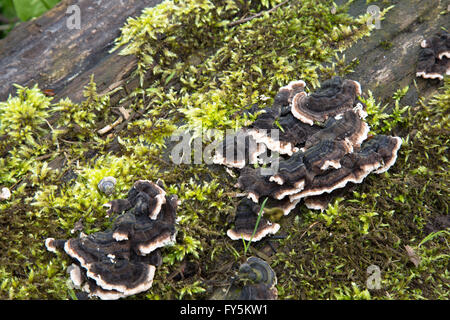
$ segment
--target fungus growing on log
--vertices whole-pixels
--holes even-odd
[[[369,130],[369,125],[360,118],[356,112],[352,111],[346,111],[340,119],[331,118],[325,123],[325,127],[309,137],[305,144],[304,149],[307,149],[323,140],[346,141],[353,147],[359,147],[362,142],[367,139],[367,137]]]
[[[450,34],[444,31],[440,31],[435,35],[428,39],[423,40],[421,43],[421,49],[419,54],[416,72],[416,77],[422,77],[426,79],[443,79],[445,75],[450,75]]]
[[[281,200],[286,196],[300,192],[308,182],[313,180],[314,176],[332,168],[338,169],[341,165],[339,160],[353,149],[346,141],[338,141],[324,140],[311,147],[305,152],[299,151],[287,160],[280,160],[278,173],[270,177],[264,177],[259,174],[259,169],[244,168],[238,180],[237,186],[245,191],[254,202],[258,202],[261,196],[270,196],[276,199]]]
[[[278,293],[276,288],[277,280],[276,274],[267,262],[257,257],[249,257],[246,262],[239,267],[239,277],[242,279],[249,280],[252,282],[244,286],[240,294],[239,298],[243,300],[273,300],[277,299]]]
[[[276,287],[277,281],[276,274],[267,262],[257,257],[249,257],[246,261],[240,265],[237,274],[228,288],[221,290],[216,290],[212,297],[213,300],[219,299],[222,300],[276,300],[278,297],[278,291]]]
[[[266,108],[246,130],[259,143],[265,144],[268,149],[286,155],[279,158],[277,171],[270,175],[263,175],[263,167],[255,168],[247,165],[240,169],[240,175],[235,186],[241,189],[247,197],[239,203],[236,214],[235,227],[227,232],[232,239],[249,239],[255,228],[259,210],[259,202],[262,196],[270,199],[263,212],[280,216],[289,214],[303,198],[309,209],[323,210],[334,197],[341,194],[340,190],[351,184],[360,184],[368,174],[385,172],[395,163],[398,151],[402,143],[401,138],[383,135],[374,136],[367,140],[369,127],[364,120],[367,115],[365,107],[358,99],[361,94],[361,87],[357,81],[343,79],[338,76],[324,82],[322,86],[310,95],[306,95],[304,82],[300,81],[292,82],[278,91],[271,108]],[[262,218],[253,241],[258,241],[267,235],[275,233],[280,227]],[[278,141],[275,134],[266,132],[278,129]]]
[[[380,173],[387,171],[393,164],[397,156],[397,152],[401,145],[401,139],[398,137],[394,137],[382,135],[378,135],[363,143],[359,152],[346,154],[340,161],[340,167],[334,170],[328,170],[321,174],[316,175],[310,182],[306,183],[304,188],[298,193],[289,196],[291,201],[311,196],[315,196],[325,193],[330,193],[335,190],[346,186],[348,182],[357,183],[361,183],[364,178],[371,172]]]
[[[292,101],[291,107],[291,111],[294,116],[301,121],[308,124],[313,125],[314,121],[323,122],[329,118],[338,115],[354,108],[357,97],[361,95],[361,86],[357,81],[349,80],[344,80],[338,76],[324,82],[320,88],[313,93],[309,95],[305,92],[301,92],[295,95]]]
[[[102,299],[116,299],[146,291],[151,287],[156,268],[162,261],[161,255],[158,249],[174,243],[176,234],[175,224],[177,203],[177,196],[167,196],[160,183],[155,183],[145,180],[138,180],[129,191],[127,199],[114,200],[109,203],[109,212],[121,213],[115,220],[111,229],[103,232],[97,232],[87,236],[65,240],[45,239],[45,245],[49,251],[63,250],[75,261],[68,272],[76,288],[80,288],[91,296],[96,296]]]
[[[256,224],[260,210],[260,206],[247,198],[243,198],[238,205],[236,212],[235,223],[234,221],[235,227],[228,230],[227,235],[233,240],[237,240],[242,239],[248,241],[258,241],[270,234],[274,234],[279,231],[280,226],[277,223],[273,224],[262,216],[257,226]]]
[[[321,128],[317,126],[311,126],[297,120],[290,111],[292,100],[295,95],[304,91],[305,83],[301,81],[293,81],[286,86],[281,88],[278,92],[271,108],[266,108],[248,128],[248,134],[252,136],[257,142],[265,144],[269,150],[284,154],[291,155],[304,145],[309,136],[317,132]],[[275,131],[276,136],[273,135]]]
[[[223,141],[219,145],[213,158],[213,163],[224,165],[228,167],[237,168],[241,169],[247,164],[251,164],[258,163],[258,156],[265,152],[266,152],[266,146],[261,143],[257,143],[253,137],[248,134],[245,130],[238,130],[235,134],[227,135]]]

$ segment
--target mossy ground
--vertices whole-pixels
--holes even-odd
[[[80,219],[86,234],[109,228],[113,217],[107,217],[102,205],[112,199],[125,197],[128,190],[136,179],[163,180],[169,193],[177,194],[180,200],[177,244],[162,250],[165,262],[157,270],[153,286],[148,292],[132,297],[136,299],[207,299],[217,290],[227,287],[239,264],[244,258],[244,243],[226,238],[237,203],[235,181],[221,166],[173,164],[170,158],[170,136],[179,125],[199,136],[207,129],[223,129],[240,127],[249,121],[241,112],[253,104],[269,105],[279,87],[294,79],[304,79],[311,90],[333,75],[345,75],[357,61],[348,62],[338,54],[361,37],[369,35],[366,16],[355,19],[346,14],[347,6],[335,7],[332,1],[290,1],[279,8],[250,21],[230,27],[229,23],[271,8],[282,1],[168,1],[143,12],[142,16],[128,21],[116,43],[123,53],[137,55],[139,63],[135,75],[141,79],[141,86],[128,94],[121,88],[103,96],[96,94],[95,77],[85,89],[85,101],[77,105],[67,99],[54,101],[36,88],[18,88],[17,95],[0,104],[0,185],[9,187],[13,194],[11,200],[0,202],[0,299],[66,299],[75,297],[65,271],[71,260],[63,253],[54,254],[46,251],[43,240],[48,237],[63,238],[78,236],[69,232]],[[405,92],[393,93],[392,104],[382,108],[367,91],[363,95],[370,114],[368,120],[374,133],[397,134],[405,139],[396,163],[387,174],[369,176],[363,183],[352,188],[322,213],[308,210],[300,204],[292,214],[278,220],[284,238],[267,240],[252,245],[248,253],[267,257],[277,274],[279,299],[335,299],[356,298],[389,299],[448,299],[449,285],[448,261],[449,255],[448,232],[433,233],[424,244],[426,222],[439,215],[448,215],[448,108],[450,104],[450,82],[448,78],[439,94],[414,106],[403,106],[401,99]],[[117,108],[122,106],[132,111],[131,120],[100,136],[96,131],[117,119]],[[116,194],[107,197],[98,191],[96,183],[109,174],[117,178]],[[381,289],[369,290],[366,285],[367,267],[376,264],[381,270]],[[412,247],[422,260],[417,267],[409,260],[404,245]],[[113,106],[110,101],[111,94],[121,94],[123,98]]]

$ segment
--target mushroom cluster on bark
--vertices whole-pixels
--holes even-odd
[[[113,200],[104,206],[108,208],[108,214],[114,213],[119,214],[110,230],[104,231],[69,239],[61,239],[47,238],[44,243],[49,251],[64,250],[73,260],[73,264],[67,269],[75,288],[81,289],[90,296],[95,296],[101,299],[118,299],[146,291],[151,287],[156,268],[163,262],[159,248],[175,243],[176,232],[175,224],[178,201],[177,197],[167,195],[160,181],[156,183],[146,180],[140,180],[135,182],[126,199]]]
[[[364,105],[358,98],[362,93],[360,84],[356,81],[335,77],[325,82],[311,95],[304,91],[306,85],[302,80],[292,82],[281,88],[275,97],[272,107],[265,109],[250,126],[241,129],[238,134],[253,137],[251,150],[259,150],[251,153],[252,157],[241,157],[239,166],[240,174],[236,185],[248,197],[239,203],[235,217],[235,227],[229,230],[227,234],[233,240],[241,239],[248,240],[253,232],[252,240],[257,241],[268,235],[276,233],[279,229],[279,225],[261,217],[257,226],[256,224],[259,212],[259,202],[265,198],[271,199],[270,204],[261,213],[269,209],[278,208],[287,216],[302,199],[308,208],[324,210],[330,201],[335,190],[339,190],[350,184],[361,183],[368,174],[385,172],[394,164],[402,141],[399,137],[380,135],[368,137],[369,127],[364,120],[367,115]],[[233,167],[234,156],[246,153],[238,151],[233,152],[229,151],[226,155],[222,152],[217,153],[223,158],[219,163]],[[276,170],[267,170],[268,163],[261,157],[266,156],[266,152],[278,153]],[[220,150],[239,148],[235,141],[231,144],[224,140]],[[245,151],[250,148],[245,144]]]

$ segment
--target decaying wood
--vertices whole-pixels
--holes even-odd
[[[416,105],[419,96],[431,96],[442,85],[443,81],[425,79],[416,77],[416,69],[421,41],[433,35],[442,28],[450,30],[450,24],[449,13],[444,14],[448,9],[449,1],[435,0],[424,1],[418,0],[403,1],[399,0],[393,0],[386,4],[379,1],[376,2],[381,11],[391,5],[395,5],[380,22],[380,28],[372,31],[370,36],[362,39],[345,52],[346,60],[358,59],[359,63],[354,69],[355,72],[348,75],[349,78],[357,80],[361,83],[364,92],[372,91],[375,98],[383,103],[390,102],[392,95],[397,90],[409,85],[409,91],[401,102],[406,105]],[[351,14],[356,16],[366,13],[368,5],[365,1],[355,1],[349,8]]]
[[[83,100],[82,89],[89,82],[90,76],[94,74],[98,92],[104,93],[124,85],[131,89],[138,85],[138,81],[130,76],[136,65],[136,59],[131,56],[120,56],[117,52],[109,53],[127,18],[138,16],[144,8],[157,5],[161,0],[63,0],[59,5],[39,18],[19,25],[4,39],[0,41],[0,101],[7,99],[8,95],[15,92],[14,83],[31,86],[37,83],[41,89],[51,91],[56,100],[67,97],[76,102]],[[362,84],[364,91],[371,90],[380,101],[386,102],[397,89],[409,85],[410,89],[403,103],[414,104],[420,94],[414,89],[415,79],[421,94],[434,92],[440,85],[438,80],[425,80],[414,76],[420,40],[431,35],[442,28],[450,29],[450,21],[447,14],[440,14],[447,9],[445,1],[437,0],[424,1],[416,0],[406,1],[392,0],[389,4],[395,5],[381,22],[381,28],[373,31],[371,35],[357,42],[353,47],[346,51],[346,60],[358,59],[360,63],[355,68],[355,73],[348,75]],[[71,15],[65,12],[70,5],[78,5],[81,13],[81,30],[69,29],[66,22]],[[366,13],[368,5],[365,0],[355,0],[350,7],[350,13],[356,16]],[[259,14],[230,23],[236,25],[254,19]],[[268,11],[288,4],[287,0]],[[391,48],[383,48],[383,43],[391,44]],[[120,99],[120,92],[112,99]],[[387,5],[380,4],[382,11]],[[116,128],[121,127],[126,120]]]
[[[82,94],[83,88],[90,80],[90,76],[94,74],[97,87],[99,92],[105,92],[111,89],[124,85],[137,64],[133,56],[119,56],[118,51],[109,53],[114,44],[114,39],[120,35],[120,29],[129,17],[137,17],[145,7],[153,7],[163,0],[63,0],[60,4],[39,18],[19,25],[4,39],[0,41],[0,101],[7,99],[8,95],[15,93],[14,83],[26,86],[31,86],[37,83],[41,89],[51,89],[55,94],[55,102],[60,98],[68,97],[75,102],[80,102],[83,98]],[[77,5],[80,9],[80,29],[68,29],[67,19],[71,17],[71,12],[67,13],[67,8],[72,5]]]

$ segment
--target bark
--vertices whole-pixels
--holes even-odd
[[[54,8],[42,16],[31,21],[20,24],[4,39],[0,41],[0,101],[6,100],[9,94],[15,93],[14,83],[26,86],[33,86],[36,82],[42,90],[49,89],[55,93],[56,102],[59,98],[69,97],[75,102],[81,102],[83,88],[89,81],[91,74],[94,74],[99,93],[109,90],[126,83],[135,67],[136,59],[130,56],[119,56],[117,51],[109,53],[114,43],[114,39],[120,35],[120,29],[129,17],[139,16],[143,8],[156,6],[162,0],[64,0]],[[80,29],[70,29],[67,23],[74,13],[66,10],[71,5],[77,5],[80,9]]]
[[[384,4],[380,1],[370,3],[379,6],[381,11],[391,5],[396,6],[388,12],[384,20],[380,21],[380,28],[373,30],[370,36],[362,39],[345,52],[347,62],[357,57],[360,63],[348,77],[361,83],[363,91],[371,90],[376,98],[385,103],[390,101],[393,93],[397,90],[409,85],[409,90],[402,103],[412,105],[416,103],[419,96],[428,96],[436,92],[436,89],[442,85],[443,81],[417,78],[415,74],[420,47],[420,43],[423,39],[428,38],[443,28],[450,31],[450,0],[431,0],[427,1],[415,0],[394,0]],[[365,13],[369,5],[364,1],[355,1],[351,6],[349,12],[355,16]]]
[[[143,8],[157,5],[161,0],[63,0],[59,5],[42,16],[29,22],[23,23],[14,29],[7,38],[0,41],[0,102],[16,91],[12,83],[29,86],[37,83],[41,89],[52,89],[58,98],[70,97],[74,102],[81,102],[83,88],[89,81],[90,76],[94,74],[99,92],[104,92],[125,84],[131,89],[137,85],[137,81],[129,76],[136,66],[136,59],[131,56],[119,56],[117,52],[109,53],[114,41],[128,17],[138,16]],[[432,35],[443,27],[450,31],[449,13],[441,14],[448,10],[450,0],[411,1],[393,0],[386,4],[382,1],[372,2],[382,10],[393,3],[395,6],[380,23],[380,29],[375,29],[370,36],[359,41],[345,52],[347,61],[357,58],[360,62],[348,77],[359,81],[362,85],[363,91],[371,90],[380,101],[388,102],[394,91],[409,84],[410,88],[404,103],[414,104],[419,94],[414,85],[415,79],[421,95],[431,94],[442,84],[437,80],[426,80],[415,77],[415,69],[421,40]],[[81,30],[69,29],[66,24],[70,14],[66,13],[68,6],[76,4],[81,9]],[[367,12],[368,3],[364,0],[356,0],[350,7],[350,14],[357,16]]]

